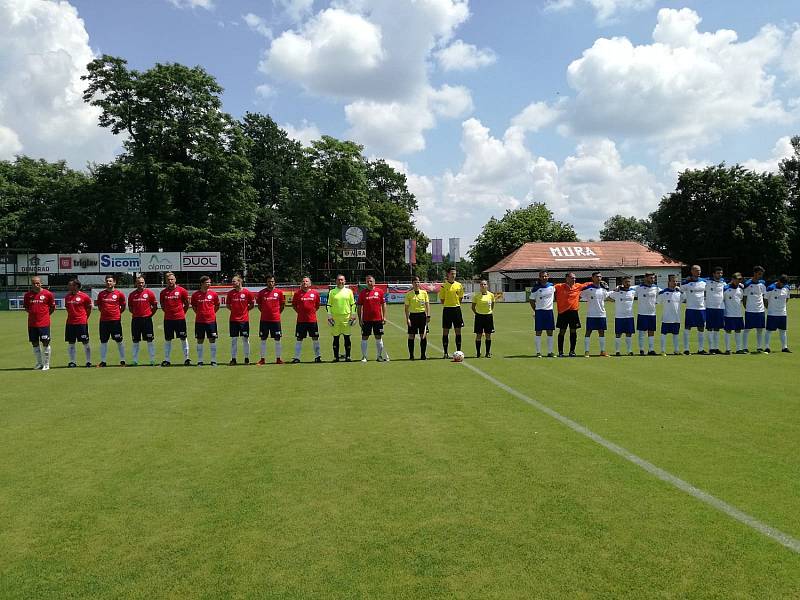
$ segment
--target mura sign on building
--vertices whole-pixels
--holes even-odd
[[[549,248],[551,255],[556,260],[574,259],[589,260],[600,260],[596,252],[587,246],[561,246],[557,247],[551,247]]]

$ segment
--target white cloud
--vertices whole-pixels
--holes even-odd
[[[777,173],[779,169],[779,164],[782,160],[794,156],[794,149],[792,145],[790,136],[785,136],[778,139],[772,151],[771,157],[766,160],[750,159],[740,163],[746,168],[758,172],[768,172]]]
[[[263,100],[271,98],[276,95],[276,91],[270,85],[266,84],[261,84],[255,87],[255,91],[258,97]]]
[[[436,52],[436,57],[441,68],[446,71],[473,70],[496,63],[497,58],[496,55],[492,50],[487,48],[481,49],[474,45],[465,43],[461,40],[456,40],[448,46]]]
[[[370,150],[391,155],[400,155],[421,151],[426,147],[424,132],[436,126],[436,115],[448,118],[462,117],[472,111],[473,106],[470,92],[465,87],[445,85],[438,89],[429,88],[409,102],[379,102],[367,100],[359,100],[345,106],[345,116],[351,126],[348,136],[368,146]]]
[[[578,145],[575,155],[567,157],[560,167],[552,161],[538,157],[533,166],[530,199],[534,201],[544,201],[557,217],[572,224],[581,238],[595,238],[605,220],[616,213],[644,217],[656,208],[661,197],[667,190],[647,168],[641,165],[625,165],[614,142],[608,139],[587,140]]]
[[[790,40],[783,57],[783,67],[787,75],[789,80],[793,82],[800,81],[800,27],[793,32]]]
[[[608,24],[615,21],[619,13],[630,11],[640,11],[645,10],[651,7],[655,4],[655,0],[582,0],[596,11],[596,21],[600,24]],[[576,0],[549,0],[545,6],[545,11],[562,11],[571,9],[576,5]]]
[[[689,9],[661,9],[658,14],[658,22],[653,33],[654,44],[635,46],[626,38],[599,39],[567,68],[568,83],[578,94],[570,104],[569,128],[574,135],[650,139],[664,146],[684,149],[713,141],[726,131],[740,129],[753,123],[787,121],[790,117],[773,93],[775,81],[767,68],[779,59],[783,50],[784,34],[774,26],[766,25],[751,39],[739,42],[735,32],[727,30],[701,34],[697,28],[701,20],[697,13]]]
[[[251,30],[269,39],[272,39],[273,35],[271,28],[267,24],[266,20],[264,18],[252,13],[248,13],[242,16],[243,20]]]
[[[398,2],[394,0],[339,0],[312,17],[296,29],[284,32],[275,39],[267,50],[259,68],[271,77],[297,84],[309,93],[346,100],[345,115],[351,126],[349,134],[355,140],[368,146],[370,151],[388,151],[399,154],[418,151],[425,147],[424,132],[433,128],[439,118],[461,117],[473,109],[470,92],[463,87],[443,85],[434,89],[429,80],[430,63],[434,50],[448,43],[457,27],[469,17],[467,0],[418,0],[414,2]]]
[[[371,74],[375,73],[383,58],[381,29],[361,16],[338,9],[326,9],[305,25],[300,32],[286,31],[273,41],[259,68],[264,72],[277,78],[294,81],[313,93],[343,97],[352,97],[362,91]]]
[[[558,121],[563,115],[563,105],[566,101],[561,101],[556,106],[552,106],[544,102],[535,102],[530,104],[511,120],[512,127],[516,127],[526,132],[536,132]]]
[[[65,159],[74,167],[84,167],[87,161],[103,161],[111,159],[119,143],[109,132],[97,126],[99,111],[83,102],[82,95],[85,83],[79,78],[86,73],[86,66],[94,57],[89,44],[89,36],[75,8],[66,2],[52,2],[41,0],[27,0],[23,2],[0,2],[0,159],[10,159],[16,152],[52,160]]]
[[[287,134],[289,138],[296,140],[307,146],[313,141],[320,139],[322,135],[316,124],[310,123],[304,119],[298,128],[289,123],[284,124],[280,126]]]
[[[214,8],[214,4],[213,0],[168,0],[170,4],[180,9],[189,8],[191,9],[200,8],[208,10],[212,10]]]
[[[313,7],[313,0],[275,0],[276,4],[282,7],[287,16],[294,22],[301,22],[307,15],[311,14]]]

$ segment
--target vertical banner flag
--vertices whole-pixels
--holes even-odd
[[[449,238],[449,248],[450,260],[453,264],[457,264],[460,260],[460,238]]]
[[[416,240],[412,239],[405,239],[405,262],[412,265],[416,264]]]
[[[440,238],[436,239],[432,239],[432,263],[443,263],[443,240]]]

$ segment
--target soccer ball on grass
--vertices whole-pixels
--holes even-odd
[[[453,354],[452,361],[455,362],[463,362],[465,356],[463,352],[461,351],[457,351]]]

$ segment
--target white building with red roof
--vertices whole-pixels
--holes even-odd
[[[660,285],[665,286],[669,274],[680,276],[683,263],[672,259],[637,242],[629,241],[608,241],[604,242],[531,242],[525,244],[487,270],[490,289],[500,291],[521,291],[530,286],[538,277],[540,269],[548,271],[552,281],[562,281],[567,273],[573,272],[579,281],[588,279],[593,271],[600,271],[612,286],[625,275],[631,276],[638,284],[647,272],[654,272]]]

